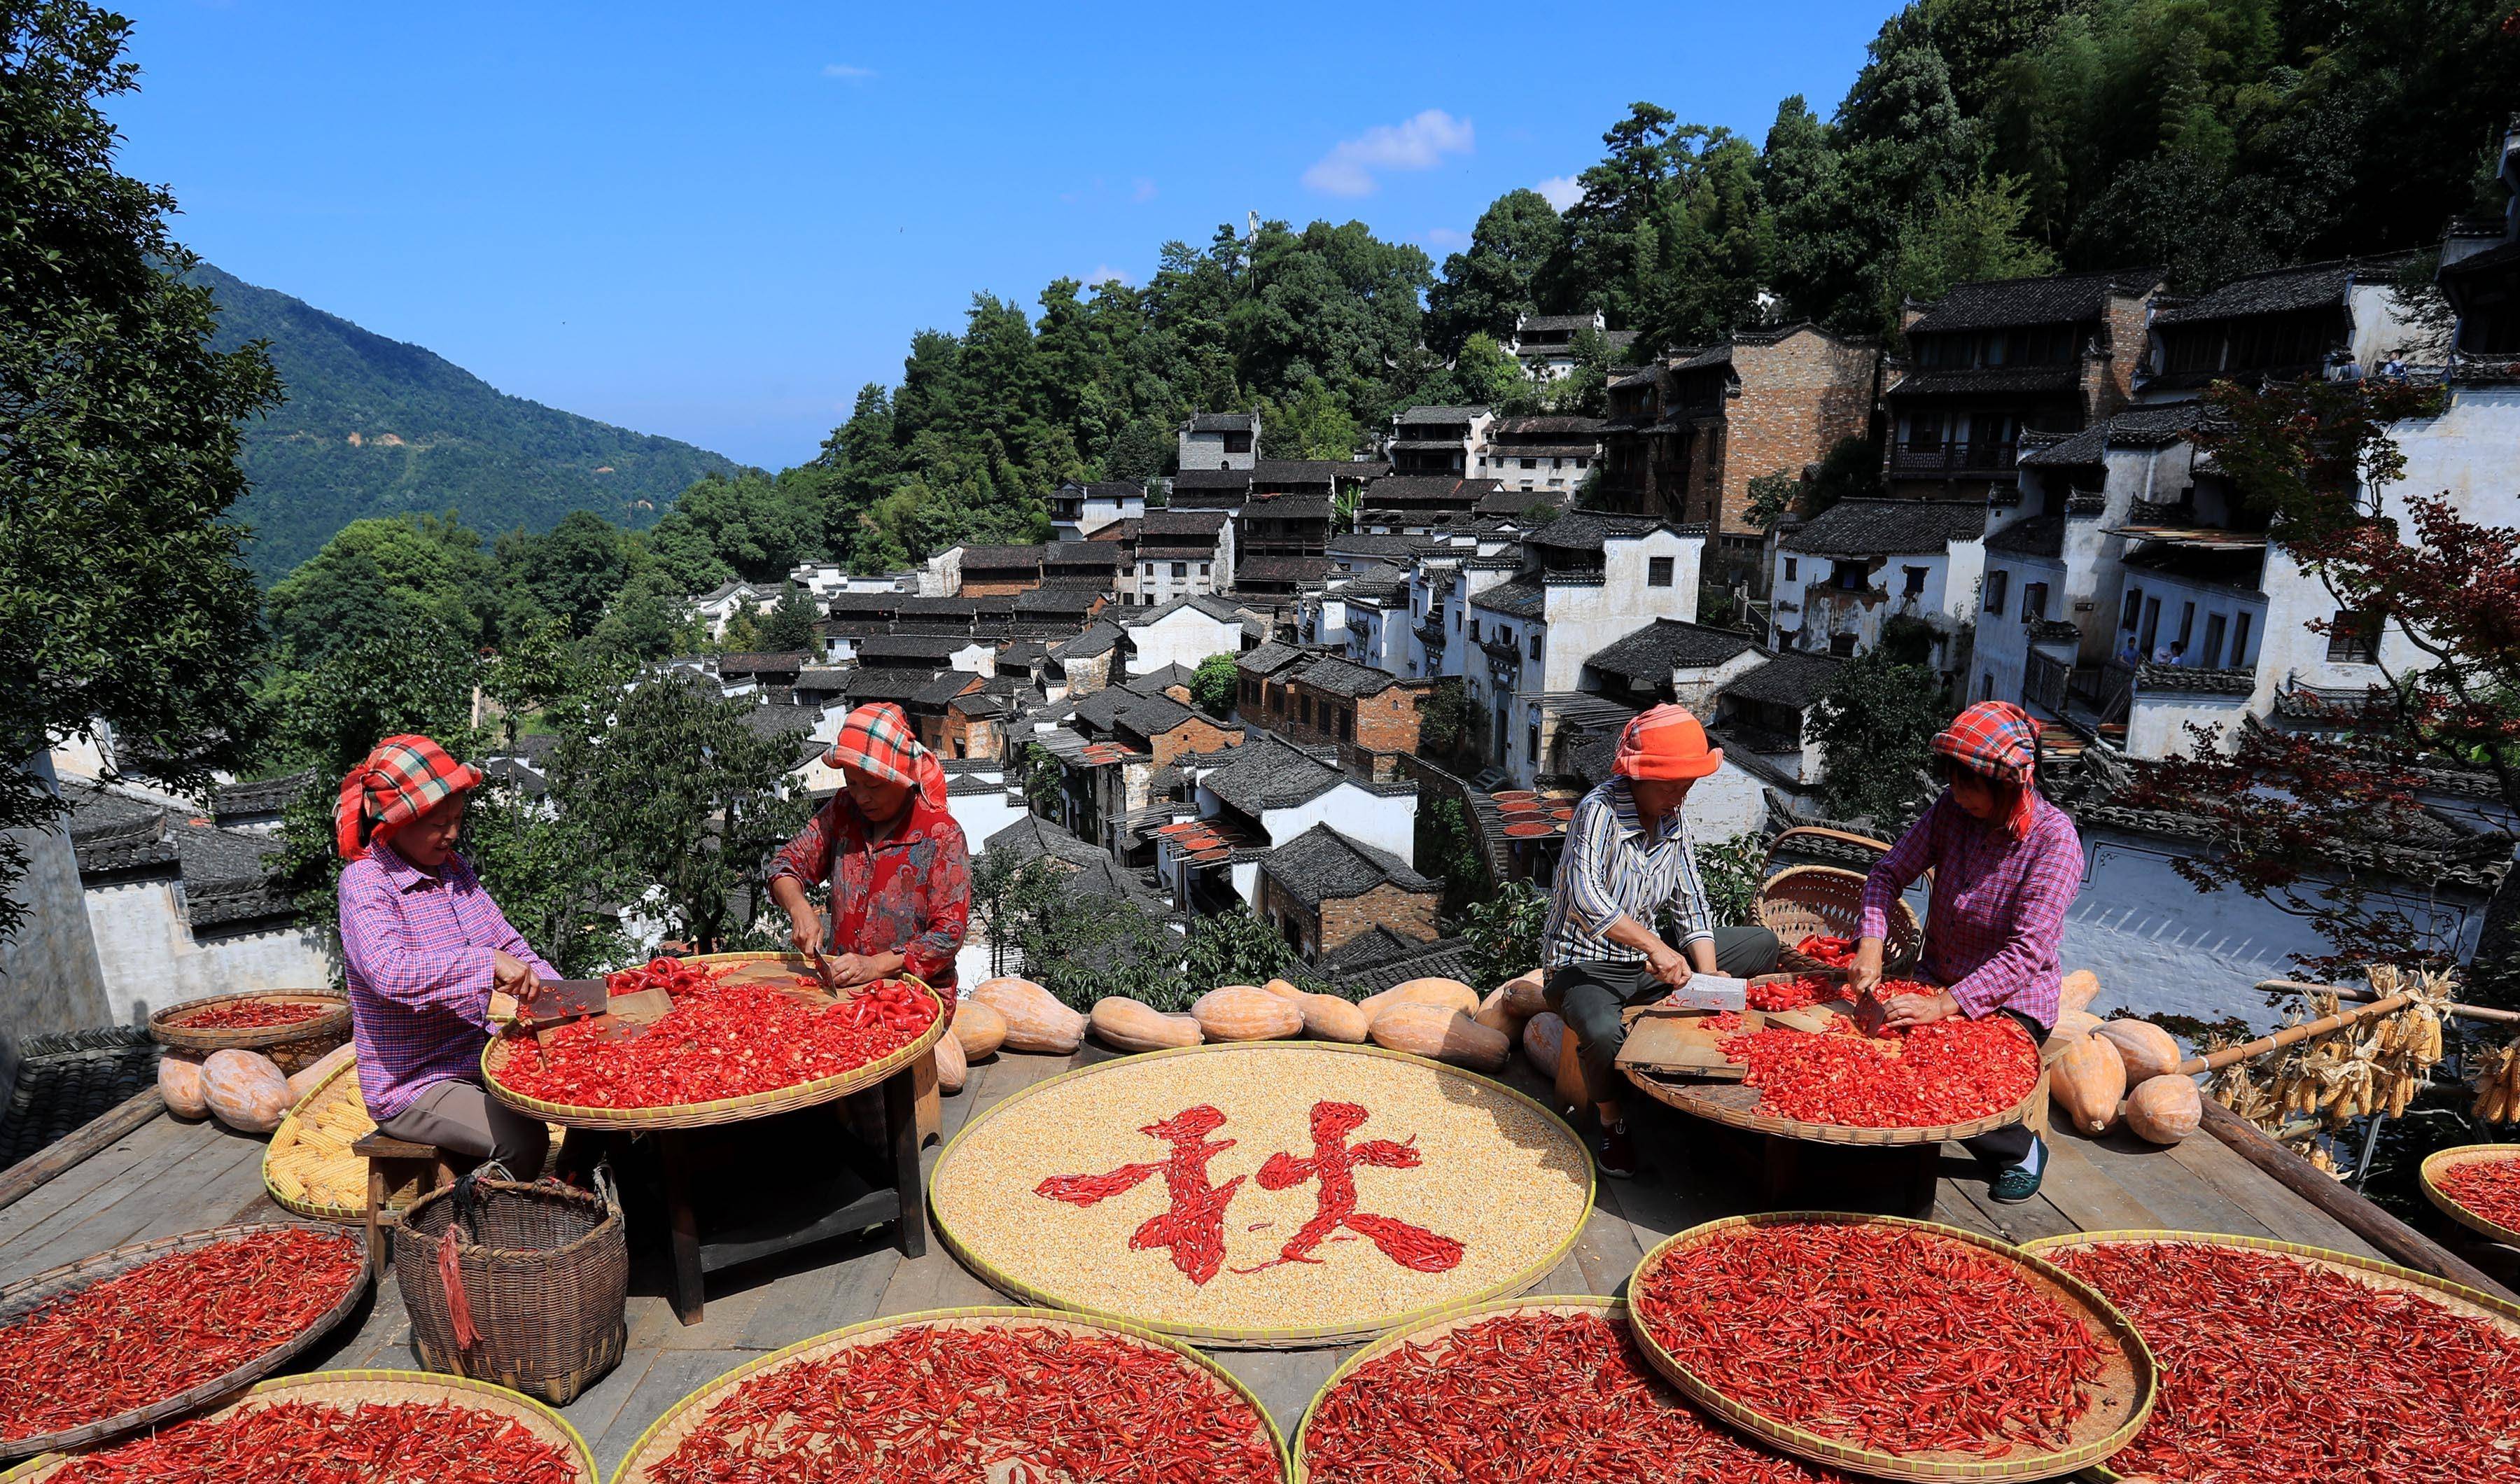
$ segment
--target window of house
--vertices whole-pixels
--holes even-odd
[[[1533,457],[1527,457],[1520,460],[1520,469],[1535,469],[1539,467],[1538,459]]]
[[[1338,737],[1342,742],[1352,740],[1352,730],[1353,712],[1347,708],[1341,708],[1336,715]]]
[[[2120,626],[2123,631],[2133,631],[2138,626],[2142,598],[2141,591],[2130,586],[2125,596]]]
[[[1533,631],[1529,638],[1529,657],[1535,660],[1542,658],[1543,635],[1538,631]]]
[[[2021,607],[2021,616],[2026,625],[2046,618],[2048,590],[2048,585],[2045,583],[2031,583],[2024,586]]]
[[[2176,641],[2184,654],[2191,639],[2196,609],[2196,606],[2192,601],[2183,604]]]
[[[1854,655],[1858,637],[1851,634],[1837,634],[1831,636],[1829,642],[1829,652],[1836,657],[1850,657]]]
[[[1666,587],[1674,586],[1675,574],[1675,558],[1658,557],[1648,559],[1648,587]]]
[[[2244,611],[2236,615],[2233,630],[2228,663],[2234,667],[2246,666],[2250,663],[2247,650],[2253,615]]]
[[[1212,572],[1212,562],[1202,562],[1198,563],[1198,573],[1203,578],[1211,576]]]
[[[1458,609],[1451,612],[1451,626],[1455,632],[1459,632],[1462,626],[1462,614]]]
[[[1997,569],[1987,572],[1982,607],[1989,616],[2001,616],[2004,611],[2007,595],[2009,574],[2007,570]]]
[[[1224,435],[1223,450],[1230,453],[1246,453],[1251,450],[1252,442],[1250,433],[1244,432],[1229,432]]]
[[[1904,594],[1911,596],[1917,596],[1923,593],[1928,569],[1922,566],[1909,565],[1904,567]]]
[[[2203,646],[2194,659],[2198,666],[2206,668],[2220,668],[2222,647],[2226,635],[2227,623],[2225,615],[2217,613],[2208,616]]]
[[[2149,659],[2154,649],[2159,629],[2160,600],[2156,597],[2145,599],[2139,644],[2143,658]]]
[[[1981,700],[1993,699],[1994,692],[1994,678],[1991,672],[1982,673],[1979,697]]]
[[[1299,710],[1302,723],[1307,726],[1312,725],[1314,720],[1314,707],[1312,697],[1308,695],[1301,697]]]
[[[1581,471],[1588,467],[1588,456],[1577,456],[1571,462],[1574,469]]]
[[[1788,557],[1783,559],[1783,575],[1785,580],[1790,581],[1798,580],[1798,559]]]
[[[2339,609],[2331,619],[2327,655],[2328,661],[2343,663],[2370,663],[2375,661],[2380,631],[2380,613],[2376,610]]]
[[[1539,753],[1540,728],[1536,721],[1527,726],[1526,746],[1526,762],[1536,765]]]

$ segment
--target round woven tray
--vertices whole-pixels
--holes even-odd
[[[2406,1268],[2346,1253],[2277,1240],[2218,1233],[2149,1230],[2116,1230],[2079,1233],[2036,1239],[2023,1245],[2022,1251],[2043,1262],[2058,1252],[2100,1246],[2157,1242],[2240,1247],[2275,1253],[2308,1266],[2324,1267],[2344,1273],[2375,1287],[2418,1292],[2464,1316],[2520,1336],[2520,1307],[2451,1282]],[[2096,1463],[2090,1472],[2094,1479],[2113,1482],[2122,1476]]]
[[[1024,1090],[974,1116],[944,1149],[928,1185],[937,1232],[957,1257],[990,1284],[1021,1300],[1136,1325],[1204,1345],[1230,1348],[1304,1348],[1362,1340],[1464,1303],[1524,1293],[1566,1256],[1589,1218],[1595,1193],[1593,1164],[1579,1138],[1540,1102],[1478,1073],[1372,1046],[1281,1040],[1155,1051],[1074,1069]],[[1234,1269],[1266,1262],[1316,1210],[1317,1183],[1269,1192],[1252,1178],[1272,1153],[1313,1151],[1293,1102],[1357,1101],[1370,1120],[1349,1138],[1409,1140],[1447,1168],[1358,1169],[1362,1211],[1415,1223],[1466,1241],[1502,1245],[1505,1257],[1436,1275],[1414,1273],[1385,1258],[1370,1241],[1327,1240],[1309,1262],[1272,1270],[1258,1282]],[[1194,1288],[1172,1269],[1165,1250],[1129,1250],[1131,1228],[1166,1209],[1162,1175],[1088,1209],[1031,1196],[1035,1179],[1162,1160],[1166,1146],[1136,1131],[1202,1102],[1223,1110],[1227,1122],[1209,1137],[1235,1141],[1207,1169],[1218,1186],[1241,1177],[1224,1220],[1225,1263],[1209,1284]],[[1361,1272],[1379,1305],[1350,1305],[1333,1324],[1266,1324],[1262,1311],[1284,1276],[1308,1282],[1340,1271]],[[1098,1286],[1079,1261],[1091,1243],[1107,1241],[1109,1261],[1142,1264],[1149,1290],[1166,1295],[1158,1304]],[[1456,1125],[1437,1125],[1404,1118],[1386,1096],[1411,1090],[1395,1069],[1429,1073],[1443,1107],[1465,1110]],[[1534,1193],[1552,1193],[1544,1231],[1508,1239],[1471,1225],[1481,1211],[1542,1225]],[[1292,1099],[1271,1124],[1249,1114],[1236,1122],[1237,1083]],[[1125,1126],[1115,1153],[1083,1152],[1097,1133],[1080,1120]],[[1446,1203],[1433,1178],[1476,1178],[1476,1195]],[[1012,1178],[1023,1191],[1013,1209],[990,1192]],[[1517,1180],[1563,1180],[1554,1188],[1516,1189]],[[983,1217],[1012,1218],[992,1230],[976,1230]],[[1407,1182],[1430,1175],[1429,1186],[1412,1193]]]
[[[1671,1107],[1733,1128],[1817,1144],[1879,1147],[1912,1147],[1964,1139],[2038,1118],[2045,1113],[2049,1088],[2049,1057],[2041,1053],[2042,1069],[2030,1092],[2011,1107],[1971,1120],[1947,1125],[1905,1128],[1874,1128],[1806,1122],[1758,1112],[1762,1092],[1737,1081],[1703,1081],[1661,1076],[1633,1068],[1622,1068],[1628,1080],[1648,1097]]]
[[[286,1114],[261,1156],[260,1169],[266,1192],[274,1203],[289,1211],[317,1220],[343,1224],[364,1222],[364,1203],[357,1206],[334,1205],[285,1194],[273,1178],[274,1156],[285,1152],[296,1139],[298,1121],[332,1098],[360,1095],[341,1086],[345,1077],[355,1082],[356,1062],[346,1061],[319,1080]]]
[[[2014,1267],[2040,1290],[2082,1314],[2120,1349],[2094,1390],[2090,1408],[2072,1428],[2073,1446],[2055,1452],[2035,1452],[2020,1444],[2009,1457],[1991,1459],[1953,1453],[1897,1454],[1861,1448],[1818,1435],[1733,1401],[1670,1355],[1631,1313],[1632,1330],[1652,1365],[1687,1395],[1743,1431],[1805,1460],[1876,1478],[1907,1481],[2048,1479],[2093,1465],[2132,1442],[2149,1417],[2158,1395],[2158,1369],[2152,1354],[2133,1326],[2095,1290],[2035,1255],[1993,1237],[1954,1227],[1903,1218],[1840,1212],[1777,1212],[1722,1219],[1675,1235],[1644,1254],[1629,1283],[1632,1294],[1654,1268],[1673,1254],[1731,1228],[1815,1222],[1890,1226],[1928,1233],[1983,1251]]]
[[[347,1370],[286,1377],[260,1383],[248,1395],[209,1416],[223,1417],[262,1402],[281,1401],[314,1404],[413,1403],[457,1405],[513,1418],[541,1439],[573,1456],[580,1484],[603,1484],[591,1449],[573,1427],[557,1414],[513,1391],[465,1378],[390,1370]],[[32,1484],[50,1478],[75,1460],[57,1452],[28,1462],[0,1474],[0,1484]]]
[[[2468,1208],[2438,1186],[2439,1174],[2466,1164],[2520,1159],[2520,1144],[2503,1143],[2460,1146],[2434,1151],[2420,1165],[2419,1182],[2425,1196],[2445,1215],[2481,1236],[2498,1242],[2520,1246],[2520,1231],[2494,1221]]]
[[[165,1047],[202,1054],[224,1050],[254,1051],[271,1058],[285,1074],[297,1072],[347,1041],[353,1028],[348,998],[332,990],[292,989],[221,994],[182,1003],[153,1013],[147,1025],[151,1036]],[[319,1007],[321,1012],[304,1020],[276,1025],[245,1028],[189,1028],[175,1023],[188,1013],[240,1001],[274,1001]]]
[[[632,1108],[588,1107],[549,1102],[512,1092],[498,1078],[516,1044],[504,1038],[493,1038],[482,1052],[481,1064],[486,1089],[497,1101],[564,1127],[620,1130],[665,1130],[709,1127],[759,1118],[832,1102],[877,1084],[927,1055],[946,1028],[948,1008],[934,990],[914,976],[902,975],[899,979],[930,997],[938,1012],[919,1038],[883,1057],[841,1074],[762,1093],[697,1103]],[[686,961],[711,966],[730,960],[772,967],[792,958],[810,977],[810,965],[799,956],[721,955]],[[798,971],[779,967],[775,976],[784,979]],[[772,978],[769,972],[755,972],[747,977]],[[729,975],[730,982],[742,982],[747,975]]]
[[[1258,1396],[1216,1362],[1187,1344],[1134,1325],[1037,1308],[995,1306],[968,1306],[882,1318],[816,1336],[725,1372],[677,1401],[636,1440],[609,1484],[654,1484],[652,1468],[669,1457],[705,1418],[709,1409],[735,1388],[772,1370],[877,1343],[905,1328],[930,1324],[976,1328],[1010,1324],[1056,1327],[1082,1333],[1117,1333],[1171,1351],[1247,1404],[1258,1416],[1283,1469],[1289,1467],[1286,1441]]]
[[[293,1359],[338,1325],[359,1302],[374,1275],[368,1270],[365,1246],[347,1234],[340,1235],[359,1249],[360,1273],[338,1301],[301,1331],[244,1364],[147,1406],[53,1433],[13,1440],[0,1438],[0,1459],[21,1458],[49,1451],[80,1448],[151,1425],[232,1395]],[[0,1329],[30,1312],[157,1258],[260,1233],[290,1229],[290,1224],[260,1223],[191,1232],[118,1247],[45,1271],[0,1289]]]

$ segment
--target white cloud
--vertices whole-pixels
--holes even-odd
[[[834,63],[827,65],[822,68],[822,76],[854,82],[869,79],[878,75],[874,68]]]
[[[1541,180],[1533,189],[1549,201],[1553,207],[1562,212],[1581,201],[1584,193],[1580,183],[1574,176],[1558,176]]]
[[[1422,240],[1430,247],[1450,250],[1467,247],[1472,240],[1469,233],[1444,228],[1435,228],[1422,234]]]
[[[1473,147],[1472,122],[1430,108],[1397,125],[1376,125],[1355,139],[1341,141],[1304,172],[1301,181],[1307,188],[1336,196],[1358,197],[1372,194],[1377,187],[1375,171],[1426,170],[1436,167],[1445,156],[1469,154]]]
[[[1116,282],[1124,286],[1134,287],[1134,281],[1126,274],[1104,262],[1097,266],[1083,281],[1088,289],[1105,282]]]
[[[1151,179],[1141,177],[1135,179],[1131,196],[1132,202],[1141,203],[1154,200],[1158,193],[1155,183]]]

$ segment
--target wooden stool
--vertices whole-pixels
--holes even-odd
[[[456,1174],[440,1148],[374,1133],[353,1143],[350,1151],[369,1160],[365,1225],[372,1274],[382,1283],[386,1260],[386,1240],[381,1221],[387,1193],[408,1182],[417,1182],[426,1191],[452,1186]]]

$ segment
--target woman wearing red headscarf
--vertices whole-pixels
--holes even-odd
[[[946,810],[946,780],[937,757],[918,742],[905,713],[895,704],[869,704],[849,712],[825,762],[842,773],[845,787],[779,855],[770,882],[772,896],[790,918],[790,940],[801,953],[829,955],[834,982],[844,988],[910,973],[938,990],[950,1009],[956,982],[956,956],[967,933],[969,888],[968,848],[963,832]],[[828,929],[806,895],[809,885],[831,882],[831,912]]]
[[[1917,1025],[1963,1013],[1972,1018],[2007,1013],[2041,1043],[2056,1022],[2061,983],[2059,949],[2066,912],[2078,891],[2085,866],[2078,833],[2068,815],[2045,798],[2038,786],[2039,727],[2019,706],[1983,700],[1962,711],[1930,744],[1945,790],[1870,871],[1864,893],[1861,937],[1851,970],[1850,989],[1869,992],[1881,983],[1888,912],[1911,882],[1929,869],[1934,875],[1924,935],[1923,969],[1942,991],[1893,996],[1887,1006],[1889,1026]],[[2021,1202],[2037,1192],[2048,1154],[2031,1129],[2018,1125],[1962,1142],[1993,1171],[1992,1193],[1998,1200]]]
[[[539,1176],[549,1143],[545,1125],[488,1098],[479,1081],[479,1057],[493,1027],[488,1008],[493,990],[529,1000],[542,977],[561,977],[512,927],[456,850],[467,797],[483,781],[479,769],[456,761],[426,736],[386,738],[341,781],[336,815],[337,851],[347,863],[338,881],[339,927],[363,1097],[382,1133],[476,1158],[497,1157],[522,1180]]]

